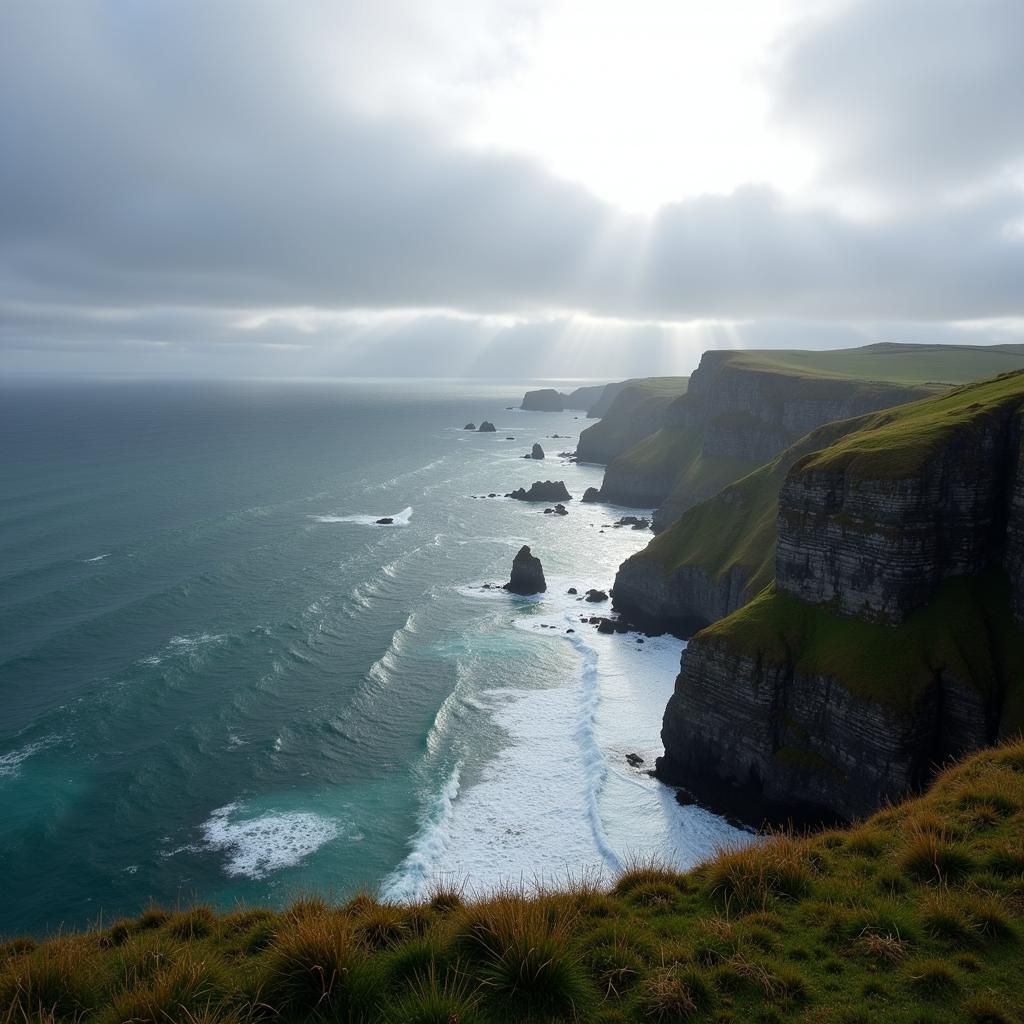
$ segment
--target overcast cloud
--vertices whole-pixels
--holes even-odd
[[[110,0],[6,0],[0,14],[0,370],[224,374],[244,372],[377,373],[393,371],[398,353],[406,372],[581,375],[688,370],[700,349],[724,343],[847,345],[872,340],[1024,340],[1024,5],[1018,0],[875,0],[817,4],[782,35],[763,68],[772,123],[814,151],[817,173],[800,193],[785,192],[751,169],[750,184],[716,195],[688,196],[644,217],[552,174],[537,155],[474,147],[464,140],[491,83],[519,73],[543,24],[543,9],[524,2],[271,3],[266,0]]]

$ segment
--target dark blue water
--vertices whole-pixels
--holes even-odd
[[[680,646],[673,640],[638,647],[582,629],[565,585],[608,585],[620,560],[644,542],[644,535],[609,527],[621,510],[575,506],[564,520],[517,502],[472,497],[550,477],[564,480],[576,496],[602,472],[557,459],[587,423],[575,415],[513,412],[527,383],[219,383],[11,385],[0,391],[0,875],[4,880],[0,933],[35,931],[136,912],[149,901],[280,902],[310,888],[340,896],[362,885],[409,897],[444,871],[484,886],[500,878],[615,866],[630,853],[655,851],[689,863],[730,831],[718,818],[673,804],[672,795],[622,762],[626,747],[653,753]],[[504,579],[521,543],[533,544],[555,586],[539,601],[482,591],[482,581]],[[538,439],[550,453],[542,468],[520,457]],[[497,422],[497,435],[466,434],[464,422]]]

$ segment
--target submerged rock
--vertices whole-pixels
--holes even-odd
[[[540,559],[532,554],[529,546],[524,545],[514,558],[509,582],[503,588],[516,594],[529,595],[546,591],[546,583]]]
[[[376,520],[376,525],[393,525],[394,521],[393,517],[383,517]]]
[[[562,481],[537,481],[532,484],[529,490],[519,488],[505,496],[524,501],[549,502],[571,500],[571,496]]]
[[[478,432],[497,432],[494,424],[489,421],[483,420],[478,428]]]
[[[546,457],[542,446],[538,443],[534,443],[532,446],[530,457],[535,460],[542,460]]]

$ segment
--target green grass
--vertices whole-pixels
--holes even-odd
[[[938,384],[951,385],[966,383],[1024,368],[1024,345],[967,346],[938,344],[889,344],[883,343],[849,349],[817,351],[799,350],[740,350],[730,354],[730,361],[735,365],[750,369],[820,377],[832,377],[916,385]]]
[[[145,1021],[187,1024],[311,1021],[423,1024],[510,1024],[514,1022],[805,1022],[885,1021],[894,1024],[1022,1021],[1024,1012],[1020,975],[1024,930],[1024,741],[979,753],[942,773],[928,793],[855,825],[802,837],[776,833],[747,848],[726,850],[686,874],[652,863],[636,863],[607,891],[584,881],[564,892],[507,890],[477,901],[450,893],[418,905],[386,906],[365,895],[337,907],[312,898],[281,912],[257,909],[218,914],[201,907],[159,917],[153,912],[92,931],[0,945],[0,1018],[4,1024]]]
[[[600,461],[609,462],[659,427],[670,403],[686,392],[688,379],[684,377],[669,378],[648,378],[626,383],[605,412],[601,420],[583,431],[580,438],[580,450],[584,456]]]
[[[809,455],[800,464],[800,469],[807,471],[842,471],[849,478],[902,478],[919,473],[925,462],[954,435],[960,435],[970,444],[1000,420],[1016,411],[1024,401],[1024,371],[1017,371],[977,384],[963,385],[935,398],[924,399],[891,409],[878,423],[849,435],[816,454]]]
[[[918,469],[923,459],[954,432],[975,432],[996,417],[1024,402],[1024,372],[975,385],[958,388],[946,394],[875,413],[827,424],[813,431],[761,467],[725,487],[714,496],[688,509],[669,527],[632,558],[655,565],[667,576],[683,568],[699,568],[714,581],[739,568],[745,574],[748,599],[761,592],[774,579],[779,494],[789,472],[799,464],[801,469],[842,468],[852,472],[887,476]],[[655,443],[656,434],[623,456],[638,462],[672,464],[671,438]],[[689,437],[675,443],[680,460],[694,466],[699,442]],[[692,474],[681,485],[692,489]],[[734,469],[725,459],[724,476]]]
[[[993,571],[978,577],[956,578],[941,583],[929,604],[916,610],[899,626],[880,625],[834,614],[828,606],[809,604],[770,586],[746,606],[697,633],[697,638],[716,640],[774,664],[789,664],[798,673],[831,675],[854,694],[900,711],[911,707],[941,669],[946,669],[963,683],[1002,705],[1001,721],[1006,734],[1024,727],[1024,631],[1011,617],[1009,583],[1001,573]]]

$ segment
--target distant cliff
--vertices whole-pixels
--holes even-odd
[[[723,794],[747,791],[766,801],[816,806],[850,817],[866,814],[885,800],[919,787],[942,760],[1014,732],[1024,724],[1024,580],[1024,467],[1021,444],[1024,374],[1019,372],[879,414],[817,452],[806,452],[791,462],[778,493],[776,581],[749,604],[694,636],[682,658],[680,675],[665,714],[660,775]]]
[[[568,393],[560,392],[553,388],[538,389],[525,393],[520,408],[527,411],[553,411],[558,412],[570,409],[587,411],[588,417],[597,417],[603,415],[608,405],[624,386],[625,382],[582,386]]]
[[[687,636],[745,605],[774,579],[779,495],[790,469],[803,455],[820,450],[853,431],[884,422],[887,413],[881,412],[825,425],[805,436],[766,464],[719,491],[712,497],[691,507],[645,547],[620,565],[613,589],[615,608],[635,621],[650,620]]]
[[[599,422],[587,428],[581,433],[576,453],[581,462],[607,463],[659,428],[670,404],[687,390],[687,378],[679,377],[663,378],[648,378],[622,383],[609,401],[606,393],[591,412],[602,417]]]
[[[713,351],[704,353],[685,394],[666,405],[659,428],[622,451],[608,465],[601,491],[605,499],[638,506],[659,505],[654,521],[655,530],[665,529],[686,510],[765,463],[811,430],[830,421],[845,419],[935,393],[934,386],[917,386],[840,376],[794,367],[763,353]]]

